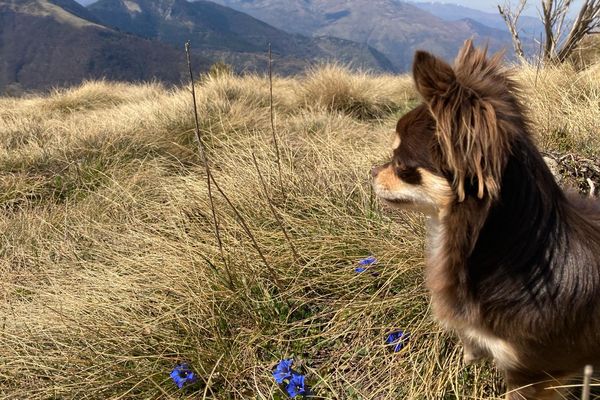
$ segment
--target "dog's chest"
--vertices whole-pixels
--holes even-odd
[[[474,305],[466,303],[461,293],[461,283],[456,271],[448,267],[448,255],[445,248],[446,232],[442,224],[436,218],[429,218],[427,225],[426,257],[427,261],[426,274],[426,283],[431,295],[431,301],[434,317],[448,330],[455,331],[494,358],[499,366],[506,367],[515,366],[519,364],[517,353],[512,345],[479,327],[477,323],[478,317]]]
[[[446,232],[444,226],[440,223],[438,219],[432,217],[427,222],[427,235],[425,251],[426,255],[425,281],[431,295],[431,302],[434,315],[443,325],[453,325],[456,320],[460,318],[460,311],[464,306],[457,295],[456,278],[452,272],[448,270],[448,256],[445,247],[445,240]]]

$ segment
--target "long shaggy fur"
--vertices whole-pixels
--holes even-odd
[[[520,102],[518,86],[501,64],[501,55],[488,58],[485,51],[475,49],[469,40],[460,52],[453,67],[425,52],[416,53],[413,72],[416,85],[425,102],[398,122],[399,145],[391,162],[373,171],[375,191],[390,204],[403,208],[421,209],[412,203],[423,200],[431,206],[426,278],[436,318],[446,327],[457,332],[463,342],[467,361],[483,356],[492,357],[505,372],[510,399],[554,399],[561,395],[547,388],[581,371],[586,364],[600,364],[600,207],[597,202],[565,193],[559,188],[531,138],[524,108]],[[450,195],[439,196],[445,184]]]

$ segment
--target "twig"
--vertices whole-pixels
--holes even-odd
[[[595,193],[595,185],[593,181],[589,178],[586,179],[586,180],[589,186],[590,186],[589,197],[594,197]]]
[[[538,52],[538,56],[536,68],[536,72],[534,86],[536,89],[537,87],[538,78],[543,58],[543,44],[542,33],[540,33],[540,46]]]
[[[210,176],[216,188],[231,208],[235,214],[240,225],[252,242],[254,247],[258,253],[263,262],[268,269],[272,276],[273,280],[280,290],[282,287],[277,278],[276,272],[271,266],[266,259],[259,245],[251,231],[245,221],[245,220],[238,210],[228,197],[220,187],[214,178],[211,174]]]
[[[252,154],[253,161],[255,166],[266,198],[272,213],[279,225],[290,247],[294,257],[294,261],[298,261],[300,258],[297,252],[293,243],[288,235],[286,230],[280,217],[276,211],[274,206],[269,196],[267,188],[255,156],[254,151]]]
[[[524,52],[522,48],[522,42],[519,36],[517,24],[522,12],[526,6],[527,0],[520,0],[519,6],[518,6],[516,11],[512,12],[508,4],[503,7],[498,4],[497,7],[500,14],[504,20],[511,35],[512,40],[514,49],[516,54],[520,61],[524,63],[526,60]]]
[[[591,377],[593,373],[593,368],[591,365],[587,365],[584,369],[584,378],[582,394],[582,400],[589,400],[590,396],[590,389]]]
[[[269,83],[270,95],[270,118],[273,141],[275,149],[276,155],[276,160],[278,168],[279,178],[279,182],[281,190],[282,195],[285,196],[285,192],[283,186],[282,173],[280,157],[280,153],[278,143],[275,127],[274,120],[273,90],[272,73],[272,48],[271,43],[269,43],[268,50],[268,56],[269,60],[268,65]]]
[[[195,133],[199,152],[206,171],[208,195],[213,219],[215,235],[218,245],[220,254],[224,264],[224,268],[227,275],[230,287],[232,290],[234,287],[234,283],[224,253],[220,232],[219,225],[216,214],[212,192],[211,181],[212,176],[206,153],[206,149],[201,137],[198,117],[196,96],[195,91],[195,87],[190,56],[190,41],[185,42],[185,49],[191,84],[191,89],[193,101],[195,124]]]

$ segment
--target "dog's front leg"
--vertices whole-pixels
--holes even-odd
[[[463,349],[463,362],[467,365],[469,365],[477,362],[484,358],[489,356],[488,352],[480,346],[472,339],[463,333],[459,333],[458,335],[462,343]]]

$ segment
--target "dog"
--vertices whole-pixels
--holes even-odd
[[[487,57],[487,50],[477,49],[467,40],[452,66],[427,52],[417,51],[413,62],[413,79],[423,102],[398,120],[391,161],[371,169],[374,192],[385,204],[402,209],[423,212],[428,216],[425,281],[430,294],[434,317],[447,329],[456,332],[463,345],[465,362],[470,363],[484,357],[492,358],[505,375],[508,400],[562,398],[560,393],[552,389],[581,371],[588,364],[600,365],[600,206],[596,201],[565,192],[559,187],[534,142],[518,84],[502,63],[502,54]]]

